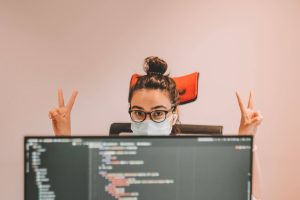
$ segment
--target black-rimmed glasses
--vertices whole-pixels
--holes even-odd
[[[137,122],[142,122],[146,119],[147,115],[149,115],[151,120],[157,123],[163,122],[167,118],[167,114],[175,109],[173,108],[172,108],[168,110],[155,110],[150,112],[146,112],[141,110],[133,109],[129,109],[129,113],[132,120],[132,121]]]

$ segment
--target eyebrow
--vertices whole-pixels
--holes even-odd
[[[168,108],[162,105],[157,105],[159,106],[152,107],[151,110],[159,109],[162,108],[166,109]],[[139,106],[132,106],[131,109],[137,109],[144,110],[144,108]]]
[[[160,106],[156,106],[151,108],[152,110],[162,108],[166,109],[168,108],[162,105],[158,105]]]
[[[143,110],[145,109],[139,106],[132,106],[131,109],[139,109]]]

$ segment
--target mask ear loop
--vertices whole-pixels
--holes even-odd
[[[174,113],[173,115],[172,113],[172,121],[173,119],[172,124],[173,127],[176,123],[178,118],[178,114]]]
[[[173,104],[172,107],[173,105],[172,114],[172,125],[173,127],[176,123],[178,118],[178,115],[176,111],[177,107],[177,106]]]

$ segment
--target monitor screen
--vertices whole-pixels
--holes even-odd
[[[188,136],[184,137],[180,136],[136,136],[104,137],[25,137],[25,200],[135,200],[139,199],[146,200],[243,200],[251,200],[252,172],[252,136],[206,136],[202,137]]]

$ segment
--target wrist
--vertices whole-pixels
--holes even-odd
[[[71,136],[71,128],[64,128],[66,129],[55,130],[54,132],[56,136]]]

